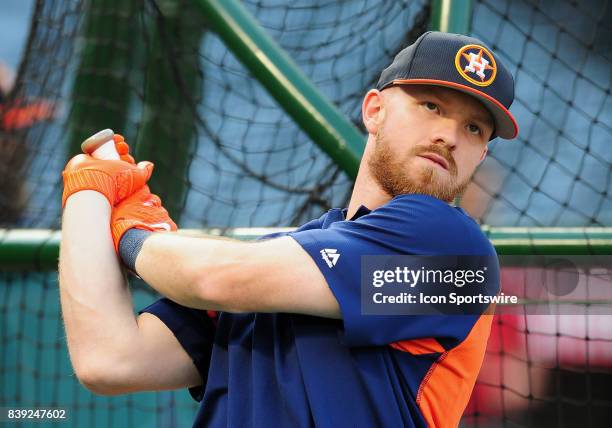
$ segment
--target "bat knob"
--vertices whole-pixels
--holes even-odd
[[[116,160],[120,158],[115,148],[113,139],[114,133],[112,129],[105,129],[88,138],[81,144],[81,148],[84,153],[89,154],[98,159],[114,159]]]

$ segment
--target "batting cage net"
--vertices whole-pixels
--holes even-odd
[[[31,30],[15,87],[0,108],[0,228],[60,229],[61,171],[67,159],[78,152],[81,140],[105,127],[124,134],[138,160],[148,159],[156,163],[151,185],[181,228],[215,228],[296,226],[348,201],[353,180],[308,137],[213,30],[192,0],[104,0],[38,1],[33,12]],[[605,0],[575,1],[472,1],[471,33],[493,48],[516,77],[516,100],[512,108],[522,130],[516,142],[495,141],[460,204],[484,225],[498,226],[612,227],[612,152],[606,146],[612,138],[611,56],[612,6]],[[463,422],[463,426],[576,426],[603,426],[603,418],[612,411],[612,396],[609,391],[612,345],[611,320],[604,315],[589,323],[591,306],[587,300],[569,328],[566,316],[497,315],[482,372]],[[2,345],[0,368],[0,406],[67,406],[74,425],[111,426],[190,425],[197,407],[185,391],[138,394],[110,398],[91,395],[76,381],[68,360],[57,295],[57,274],[39,270],[17,271],[0,272],[0,326]],[[361,132],[361,99],[398,51],[429,28],[432,11],[431,1],[352,0],[340,2],[323,0],[244,0],[243,5],[316,86]],[[132,282],[135,307],[140,308],[157,298],[145,285]]]

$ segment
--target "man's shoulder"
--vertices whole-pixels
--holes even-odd
[[[342,220],[342,214],[341,209],[334,208],[323,214],[318,218],[309,221],[298,227],[293,231],[286,231],[276,232],[259,237],[258,240],[267,240],[281,237],[289,235],[292,233],[305,231],[310,230],[323,229],[325,226],[334,221]]]
[[[319,218],[305,224],[295,231],[289,234],[302,243],[313,241],[332,240],[336,246],[347,245],[367,251],[377,248],[383,248],[391,252],[406,254],[440,255],[445,254],[476,254],[485,255],[494,254],[494,250],[476,222],[462,210],[434,197],[422,194],[404,194],[395,197],[387,203],[369,212],[365,209],[362,215],[349,221],[344,220],[342,211],[338,209],[331,210]]]
[[[395,197],[386,204],[374,210],[369,214],[363,218],[366,220],[388,221],[409,224],[417,224],[422,227],[430,226],[435,228],[455,226],[463,224],[472,227],[475,223],[464,211],[452,206],[445,202],[432,196],[421,194],[403,194]]]
[[[490,254],[495,251],[478,224],[465,211],[432,196],[421,194],[404,194],[395,197],[385,205],[373,211],[368,216],[362,217],[363,221],[370,221],[400,237],[404,237],[413,242],[421,242],[423,252],[431,254],[441,253],[472,254]]]

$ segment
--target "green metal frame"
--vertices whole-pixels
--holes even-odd
[[[135,31],[133,27],[135,20],[136,6],[134,2],[127,2],[120,0],[91,0],[85,13],[81,52],[71,95],[72,99],[69,120],[69,140],[67,146],[67,159],[81,152],[80,144],[83,140],[101,129],[110,128],[120,132],[126,127],[129,104],[129,82],[126,77],[133,66],[133,58],[136,54],[134,45],[131,40]]]
[[[214,30],[241,61],[298,124],[350,177],[355,178],[364,146],[364,137],[316,88],[275,42],[271,39],[242,5],[237,0],[194,0],[195,4],[201,11],[209,27]],[[483,226],[483,231],[493,243],[499,255],[562,255],[612,255],[612,228],[496,228]],[[21,269],[56,270],[61,236],[60,231],[40,230],[0,229],[0,269],[11,270]],[[434,0],[432,13],[431,28],[443,31],[467,33],[470,27],[471,0]],[[251,239],[280,229],[250,228],[245,229],[186,231],[190,234],[224,235],[240,239]]]
[[[431,29],[444,32],[466,34],[468,33],[471,27],[471,15],[472,9],[471,0],[433,0],[430,25]]]
[[[600,227],[533,227],[529,228],[515,227],[493,227],[483,226],[482,229],[486,236],[491,240],[499,255],[612,255],[612,228]]]
[[[483,231],[493,243],[499,255],[612,255],[612,228],[494,228],[484,226]],[[0,270],[57,270],[61,232],[50,230],[13,229],[0,229]],[[218,236],[222,235],[243,240],[251,240],[269,233],[294,230],[291,228],[237,228],[229,229],[183,230],[178,233],[203,236],[208,235]]]
[[[327,100],[302,72],[293,61],[261,27],[245,8],[236,0],[195,0],[206,18],[208,26],[218,34],[228,47],[242,63],[258,80],[310,138],[320,147],[352,178],[356,178],[360,161],[364,148],[364,136],[332,103]]]
[[[161,12],[160,16],[154,15],[154,19],[146,20],[150,45],[146,50],[144,79],[146,83],[142,119],[135,146],[135,157],[139,160],[147,159],[155,164],[155,172],[148,183],[162,199],[166,208],[174,220],[179,223],[188,190],[188,178],[192,152],[197,140],[197,126],[192,118],[197,106],[187,97],[202,93],[203,75],[198,72],[199,56],[190,54],[197,51],[204,37],[206,28],[202,23],[202,17],[194,5],[189,3],[185,4],[179,0],[163,0],[156,3]]]

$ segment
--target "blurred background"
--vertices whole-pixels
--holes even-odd
[[[0,230],[0,254],[11,262],[0,270],[0,406],[68,406],[74,426],[184,426],[192,423],[197,406],[185,391],[142,394],[111,398],[94,396],[78,384],[69,365],[59,311],[56,272],[38,259],[58,242],[52,232],[60,228],[61,172],[67,159],[79,151],[80,141],[101,129],[110,128],[125,135],[137,158],[152,160],[157,166],[151,185],[181,228],[216,229],[219,234],[232,234],[235,228],[298,226],[333,207],[346,206],[356,171],[329,158],[324,145],[296,121],[279,99],[288,97],[277,84],[265,84],[264,78],[243,64],[249,52],[228,46],[226,30],[189,0],[3,0],[0,4]],[[612,4],[607,0],[483,0],[461,1],[405,0],[245,0],[240,4],[344,118],[342,125],[364,135],[360,117],[361,99],[396,53],[428,29],[467,32],[488,44],[515,76],[516,98],[511,109],[522,130],[516,141],[492,141],[489,154],[459,204],[481,223],[491,238],[516,238],[524,255],[543,251],[535,244],[540,234],[566,243],[572,241],[580,254],[610,253],[612,234],[612,149]],[[607,426],[612,412],[612,316],[587,299],[565,315],[503,314],[496,317],[481,375],[462,423],[466,427],[539,427]],[[530,269],[506,267],[503,273],[503,288],[520,294]],[[593,287],[611,287],[609,272],[605,278],[587,275],[574,292],[593,296]],[[137,309],[157,298],[146,286],[133,280],[134,303]],[[15,243],[30,248],[31,259],[15,251]],[[25,244],[14,233],[24,229],[29,233]],[[366,140],[357,138],[351,147],[358,147]]]

